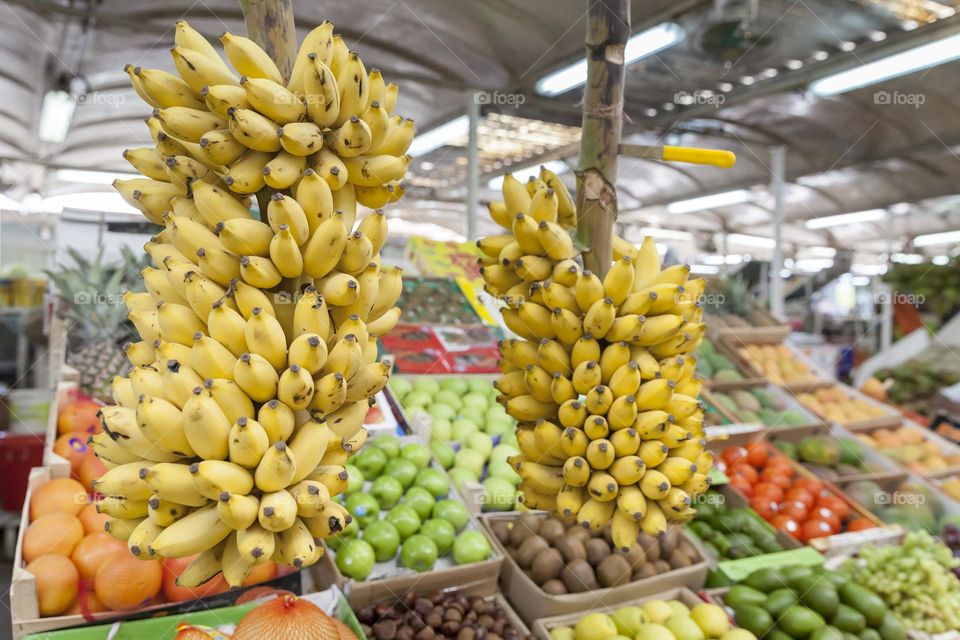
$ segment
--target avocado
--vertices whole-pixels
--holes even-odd
[[[859,638],[857,635],[847,632],[843,632],[843,636],[844,640],[859,640]]]
[[[742,583],[763,593],[769,593],[778,588],[785,586],[785,582],[777,572],[769,568],[761,568],[751,573]]]
[[[809,640],[844,640],[843,632],[829,625],[817,629],[809,636]]]
[[[725,364],[729,364],[729,368],[721,368],[715,367],[713,379],[717,382],[734,382],[742,380],[743,378],[741,374],[732,368],[733,364],[724,358]]]
[[[782,578],[784,583],[792,588],[795,582],[805,577],[814,575],[814,569],[807,566],[796,565],[784,568],[781,572]]]
[[[840,462],[841,458],[841,449],[838,441],[831,436],[821,435],[805,436],[798,444],[798,453],[802,461],[827,466],[833,466]]]
[[[896,618],[892,612],[888,611],[883,615],[882,621],[878,629],[879,634],[882,640],[906,640],[907,635],[900,621]]]
[[[763,553],[773,553],[783,551],[783,548],[774,535],[761,537],[756,540],[756,544]]]
[[[834,571],[823,569],[817,573],[824,579],[832,584],[836,588],[838,588],[847,582],[848,578]]]
[[[863,453],[860,444],[856,440],[849,438],[836,438],[840,449],[840,463],[847,464],[859,468],[863,466]]]
[[[740,409],[742,410],[738,410],[737,415],[741,422],[746,423],[762,423],[762,421],[758,415],[753,411]]]
[[[798,455],[796,446],[794,443],[786,441],[781,441],[776,443],[775,441],[774,446],[782,452],[788,457],[796,461]]]
[[[792,587],[801,595],[801,602],[827,619],[831,619],[838,611],[839,597],[836,588],[830,583],[816,576],[812,575],[790,583]]]
[[[887,612],[887,608],[882,599],[873,592],[853,582],[848,582],[839,588],[839,596],[842,603],[858,611],[865,617],[867,625],[874,627],[878,627],[884,619],[884,616]]]
[[[760,639],[766,634],[775,626],[774,621],[770,614],[760,606],[747,604],[744,604],[734,608],[734,612],[736,621],[739,626],[751,632]]]
[[[757,400],[759,402],[763,409],[776,409],[776,403],[771,393],[767,389],[760,387],[755,387],[749,391]]]
[[[709,525],[702,521],[694,520],[687,527],[698,537],[705,542],[710,540],[714,534],[714,530]]]
[[[765,640],[793,640],[790,636],[786,634],[782,631],[778,629],[775,629],[766,636]]]
[[[805,638],[811,634],[816,630],[825,626],[825,621],[820,614],[804,606],[794,606],[787,610],[779,620],[779,625],[782,630],[793,638]]]
[[[744,584],[737,584],[730,588],[723,598],[725,604],[735,609],[739,606],[746,605],[761,605],[765,602],[767,597],[765,592],[754,589]]]
[[[836,613],[830,619],[830,624],[840,630],[848,633],[859,634],[866,626],[866,620],[863,615],[854,609],[844,604],[840,604],[837,609]]]
[[[859,640],[882,640],[879,632],[874,629],[868,627],[863,630],[859,635]]]
[[[740,409],[752,412],[757,412],[762,408],[762,404],[755,396],[748,392],[743,390],[735,390],[730,393],[731,398],[736,402]]]
[[[766,611],[772,615],[775,619],[779,619],[784,612],[789,608],[799,603],[799,600],[794,592],[788,588],[781,588],[773,591],[768,595],[763,605]]]
[[[806,424],[810,421],[806,416],[799,412],[794,410],[785,410],[780,416],[780,422],[786,426],[793,426]]]

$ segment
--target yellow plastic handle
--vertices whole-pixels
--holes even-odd
[[[663,161],[681,162],[716,166],[722,168],[730,168],[736,163],[736,157],[734,153],[730,151],[686,147],[668,146],[664,145],[662,157]]]

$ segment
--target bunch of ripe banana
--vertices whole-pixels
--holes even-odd
[[[226,33],[221,39],[239,80],[200,34],[181,21],[177,26],[174,61],[183,79],[159,70],[132,69],[134,88],[157,109],[148,121],[157,147],[128,151],[125,157],[148,177],[117,184],[117,188],[150,219],[166,227],[145,246],[155,266],[142,270],[147,292],[125,294],[125,304],[142,340],[125,346],[132,370],[112,382],[115,405],[100,411],[104,431],[90,442],[109,470],[96,482],[99,510],[111,516],[106,529],[141,559],[199,555],[178,580],[185,586],[197,586],[222,571],[228,584],[238,587],[256,564],[271,560],[300,568],[318,561],[324,548],[317,541],[341,532],[352,518],[333,498],[347,487],[345,463],[366,441],[364,422],[371,400],[387,383],[391,364],[377,361],[378,339],[392,329],[400,316],[401,271],[380,269],[380,251],[386,241],[387,220],[380,208],[356,221],[358,203],[373,208],[397,198],[413,124],[389,116],[397,91],[375,71],[368,73],[326,22],[310,33],[302,45],[289,84],[282,86],[276,66],[252,41]],[[265,187],[259,221],[250,212],[243,195]]]
[[[662,268],[654,242],[648,236],[639,248],[614,236],[613,264],[604,278],[583,269],[569,231],[577,222],[571,197],[557,176],[545,171],[525,185],[508,175],[503,184],[504,202],[490,203],[491,217],[507,231],[478,241],[486,292],[503,300],[503,322],[520,338],[501,342],[501,377],[495,384],[508,411],[518,422],[517,436],[521,455],[511,461],[521,478],[522,501],[528,507],[553,511],[595,530],[610,522],[615,546],[628,549],[641,531],[661,536],[670,522],[682,522],[694,517],[693,500],[707,489],[712,456],[704,447],[703,406],[697,399],[702,385],[693,355],[703,335],[702,310],[698,300],[704,289],[703,279],[690,279],[686,264]]]

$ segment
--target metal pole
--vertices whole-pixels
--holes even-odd
[[[726,258],[728,254],[728,233],[725,227],[721,232],[720,237],[720,249],[723,260],[720,266],[720,275],[725,278],[727,277],[729,271],[729,267],[726,261]]]
[[[881,304],[880,312],[881,316],[881,324],[880,347],[881,351],[889,348],[893,342],[893,302],[891,294],[878,298],[885,301]],[[885,223],[885,229],[888,269],[892,264],[892,260],[894,237],[894,223],[893,216],[888,213]],[[873,278],[874,284],[872,288],[876,297],[878,290],[888,292],[893,291],[891,287],[874,276]]]
[[[466,228],[468,241],[472,242],[477,239],[478,201],[480,168],[479,161],[478,134],[477,130],[480,120],[480,103],[477,92],[471,90],[466,93],[466,107],[469,125],[467,156],[467,190],[466,211],[467,221]]]
[[[771,262],[770,277],[770,311],[773,316],[781,320],[784,318],[784,285],[781,272],[783,268],[782,227],[784,212],[784,198],[783,194],[785,175],[786,147],[782,146],[772,148],[771,167],[771,191],[773,195],[773,239],[775,243]]]

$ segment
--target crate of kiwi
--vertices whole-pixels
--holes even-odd
[[[627,552],[613,549],[608,526],[597,531],[591,531],[544,512],[485,514],[479,518],[505,557],[500,578],[502,590],[528,624],[537,618],[587,610],[600,601],[609,604],[616,604],[671,588],[685,586],[695,589],[703,586],[709,564],[693,542],[678,526],[671,527],[660,540],[642,534]]]

